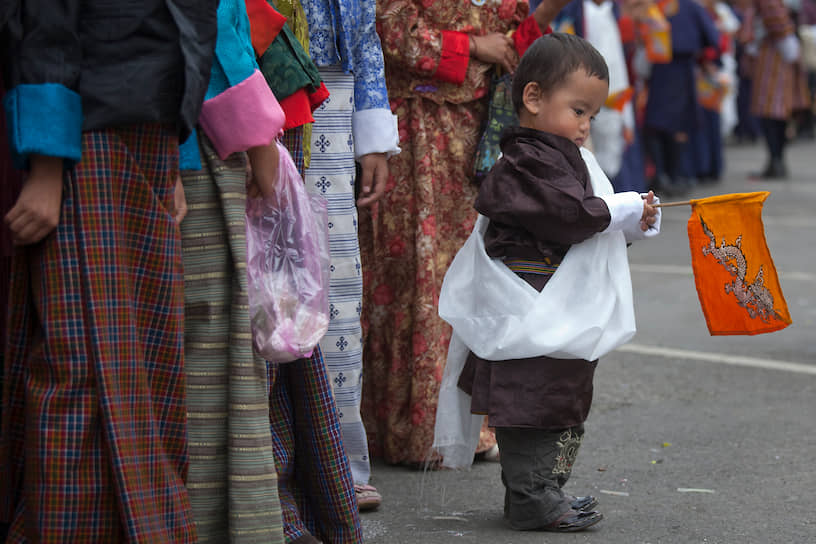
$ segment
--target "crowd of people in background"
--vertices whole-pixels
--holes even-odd
[[[723,145],[764,142],[768,160],[756,179],[783,180],[789,176],[784,149],[793,138],[814,138],[816,78],[816,0],[203,0],[140,0],[131,2],[12,0],[0,7],[2,122],[0,149],[0,213],[4,218],[0,249],[0,332],[4,340],[0,370],[0,542],[244,542],[361,543],[360,513],[386,501],[372,484],[371,458],[418,468],[438,467],[442,459],[433,446],[437,403],[452,330],[437,314],[443,275],[475,226],[474,158],[490,113],[491,81],[497,72],[513,73],[529,44],[550,31],[578,35],[593,45],[608,66],[608,97],[595,118],[586,143],[616,191],[682,196],[699,184],[716,183],[725,172]],[[247,199],[268,196],[274,188],[282,152],[291,156],[308,192],[327,198],[330,264],[329,329],[310,356],[282,364],[254,354],[247,304],[245,213]],[[487,417],[474,455],[493,461],[502,455]]]

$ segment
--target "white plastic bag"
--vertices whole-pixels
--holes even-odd
[[[280,159],[276,190],[272,198],[248,198],[246,219],[248,295],[254,349],[259,355],[272,362],[287,362],[310,356],[318,342],[326,333],[329,321],[328,295],[329,285],[329,260],[327,203],[322,196],[308,194],[291,157],[285,147],[278,143]]]

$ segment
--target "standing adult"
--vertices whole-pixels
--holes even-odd
[[[376,30],[376,2],[360,0],[303,0],[302,5],[308,26],[309,51],[331,96],[315,112],[310,141],[311,155],[310,163],[304,174],[307,191],[324,196],[328,201],[330,260],[330,321],[327,333],[320,343],[341,425],[343,446],[350,463],[359,507],[363,509],[376,508],[382,499],[369,481],[371,473],[367,438],[360,412],[363,377],[363,354],[361,323],[363,279],[360,258],[357,207],[370,206],[382,196],[388,174],[387,158],[399,152],[396,119],[390,109],[385,81],[383,54]],[[360,164],[360,175],[356,177],[355,160]]]
[[[695,72],[698,58],[706,47],[718,48],[720,38],[713,21],[702,5],[693,0],[675,0],[659,4],[671,27],[671,45],[672,57],[670,62],[652,64],[644,124],[644,139],[647,151],[655,167],[655,175],[651,184],[665,193],[682,194],[689,189],[688,184],[680,178],[682,161],[691,133],[698,128],[698,109]]]
[[[528,2],[518,0],[457,2],[417,0],[384,0],[378,4],[378,29],[382,40],[391,110],[398,115],[401,153],[391,159],[387,195],[361,224],[365,294],[364,299],[365,324],[363,416],[373,454],[383,456],[388,462],[418,464],[430,457],[438,392],[451,331],[437,315],[437,299],[445,271],[472,229],[476,216],[472,207],[477,190],[472,181],[475,150],[485,116],[492,65],[498,64],[512,72],[519,58],[508,35],[528,14]],[[544,2],[534,14],[545,29],[565,1]]]
[[[275,190],[278,158],[277,139],[284,124],[284,114],[256,62],[254,45],[264,52],[273,38],[272,34],[253,40],[244,0],[220,0],[218,7],[218,35],[208,89],[195,136],[182,146],[182,180],[189,210],[181,225],[184,270],[185,332],[185,371],[188,382],[188,432],[190,439],[190,469],[187,483],[200,544],[283,543],[280,500],[277,491],[277,471],[269,419],[266,361],[253,352],[247,294],[245,217],[247,193],[269,195]],[[265,19],[276,19],[276,12],[270,8]],[[251,178],[247,177],[247,165],[251,165]]]
[[[644,164],[632,100],[635,91],[630,82],[623,43],[619,26],[621,15],[621,6],[611,0],[573,0],[559,14],[554,24],[555,30],[575,34],[586,39],[603,55],[609,70],[610,98],[593,121],[591,132],[593,151],[600,165],[611,181],[615,190],[619,192],[628,190],[643,191],[646,185]]]
[[[198,117],[207,84],[216,34],[216,1],[143,0],[127,2],[26,0],[17,3],[3,50],[10,62],[6,114],[14,159],[29,172],[16,203],[5,217],[18,248],[14,257],[5,362],[0,461],[0,522],[10,523],[8,542],[196,543],[197,539],[185,482],[188,461],[183,353],[183,310],[181,246],[175,219],[174,192],[178,171],[178,140],[186,137]]]
[[[759,119],[768,150],[768,163],[758,177],[766,179],[784,179],[789,175],[784,159],[784,153],[787,142],[786,128],[793,112],[807,108],[810,102],[806,76],[800,61],[800,44],[795,32],[795,27],[785,4],[782,0],[752,0],[747,2],[746,17],[742,24],[762,23],[753,27],[754,33],[752,37],[757,54],[753,64],[751,114]],[[759,33],[755,32],[757,27],[762,29]]]

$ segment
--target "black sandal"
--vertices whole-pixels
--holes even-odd
[[[589,511],[589,512],[570,509],[552,523],[541,528],[542,531],[559,532],[574,532],[583,530],[594,525],[603,519],[603,515],[596,511]]]
[[[567,497],[571,504],[571,508],[574,510],[586,512],[590,511],[595,508],[598,504],[598,500],[593,496],[585,496],[577,497],[568,495]]]

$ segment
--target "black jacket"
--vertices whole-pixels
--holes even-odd
[[[185,138],[197,120],[207,87],[216,37],[218,0],[64,0],[57,2],[46,0],[3,0],[0,18],[7,19],[4,31],[4,63],[8,68],[6,82],[10,88],[20,84],[58,83],[79,94],[82,101],[83,131],[146,122],[174,123],[179,127],[180,137]]]

